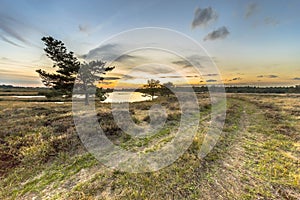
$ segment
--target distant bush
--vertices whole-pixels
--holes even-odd
[[[48,98],[62,97],[63,93],[57,90],[50,90],[48,91],[40,91],[39,90],[38,95],[46,96],[46,98],[50,99]]]

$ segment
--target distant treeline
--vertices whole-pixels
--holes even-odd
[[[300,93],[300,85],[296,85],[298,86],[282,87],[265,87],[247,86],[229,86],[231,87],[226,86],[225,88],[225,92],[228,93]],[[197,92],[206,92],[208,91],[208,87],[206,86],[203,86],[199,87],[193,87],[194,91]],[[208,86],[214,91],[222,90],[221,89],[221,87],[215,86]]]
[[[44,87],[24,87],[20,86],[6,85],[2,84],[4,85],[0,85],[0,88],[3,89],[37,89],[46,88]]]
[[[295,85],[297,86],[281,87],[268,87],[246,86],[225,86],[225,89],[226,93],[300,93],[300,85]],[[44,87],[18,87],[10,85],[0,85],[0,89],[3,91],[14,91],[18,90],[19,91],[34,91],[45,92],[49,91],[49,89]],[[222,91],[223,89],[222,87],[218,86],[193,86],[193,90],[200,93],[203,92],[208,92],[208,87],[214,91]],[[173,90],[180,91],[187,91],[187,87],[183,87],[177,86]],[[118,89],[118,91],[132,91],[134,90],[129,88],[127,89]],[[114,90],[112,89],[107,89],[106,93],[107,92],[111,92]],[[138,91],[143,92],[143,89],[139,89],[135,91]],[[159,90],[159,88],[156,89]]]
[[[44,91],[48,91],[49,89],[50,88],[40,87],[24,87],[20,86],[6,85],[0,85],[0,90],[3,92],[28,92],[35,91],[39,92]]]
[[[225,86],[225,92],[228,93],[280,93],[278,94],[283,93],[281,94],[288,93],[300,93],[300,85],[295,85],[297,86],[283,87],[267,87],[247,86]],[[220,91],[220,92],[224,91],[224,88],[220,86],[193,86],[193,90],[198,93],[207,92],[210,90],[213,91]],[[186,87],[182,87],[176,86],[173,91],[181,91],[183,92],[188,91]],[[131,91],[131,89],[124,89],[121,91]],[[143,88],[137,91],[143,92]],[[159,89],[160,88],[156,89],[159,90]]]

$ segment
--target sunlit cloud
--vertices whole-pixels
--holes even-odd
[[[241,80],[243,79],[240,77],[236,77],[230,80],[234,81]]]
[[[173,63],[173,64],[182,66],[184,68],[191,67],[192,66],[190,62],[186,60],[179,60],[171,62]]]
[[[217,82],[217,80],[213,79],[209,79],[205,81],[209,83],[213,82]]]
[[[80,56],[83,58],[89,60],[96,60],[101,58],[104,60],[111,60],[116,58],[120,55],[120,51],[118,49],[120,48],[118,44],[108,44],[101,46],[97,48],[90,50],[87,54]]]
[[[196,55],[194,54],[184,59],[182,59],[174,61],[172,63],[183,67],[184,68],[189,68],[198,67],[203,68],[204,63],[211,62],[212,62],[211,58],[207,56]]]
[[[218,76],[220,74],[216,74],[215,73],[211,74],[205,74],[202,76]]]
[[[265,77],[269,78],[278,78],[280,76],[274,75],[269,75]]]
[[[107,76],[106,75],[105,80],[119,80],[121,78],[119,77],[113,77]]]
[[[279,78],[279,76],[275,75],[261,75],[257,76],[257,78]]]

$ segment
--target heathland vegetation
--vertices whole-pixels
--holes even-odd
[[[155,133],[144,137],[134,137],[123,131],[117,124],[112,113],[111,105],[101,101],[106,90],[96,88],[96,80],[103,80],[103,75],[114,68],[107,67],[103,61],[79,62],[72,52],[68,52],[63,43],[50,37],[46,37],[42,39],[46,45],[45,52],[54,63],[55,73],[37,70],[43,82],[49,88],[28,88],[0,85],[0,199],[164,199],[300,199],[300,170],[299,166],[300,148],[299,124],[300,116],[299,86],[291,87],[258,87],[242,86],[224,87],[227,94],[225,122],[222,133],[216,145],[206,157],[200,158],[198,154],[208,129],[212,123],[212,100],[208,94],[209,89],[218,90],[218,86],[193,86],[200,109],[199,126],[189,148],[172,164],[156,172],[130,173],[107,168],[88,152],[77,134],[73,118],[71,96],[76,77],[78,77],[78,94],[85,95],[85,105],[89,104],[89,95],[95,92],[99,98],[94,102],[98,122],[107,137],[116,145],[128,151],[144,153],[157,151],[173,140],[179,127],[182,114],[181,105],[172,91],[187,92],[185,87],[176,86],[171,82],[163,84],[156,80],[149,80],[144,87],[137,90],[151,97],[149,101],[129,103],[129,112],[133,122],[138,125],[149,125],[152,119],[149,112],[153,105],[159,104],[166,110],[165,125]],[[30,96],[30,98],[16,98],[16,96]],[[49,98],[40,98],[39,95],[45,95]],[[253,94],[235,94],[237,93],[255,93]]]
[[[223,133],[215,148],[203,159],[197,158],[197,152],[201,146],[203,137],[210,122],[210,99],[208,94],[197,94],[201,111],[201,119],[199,128],[191,146],[175,163],[157,172],[134,174],[112,170],[102,165],[85,149],[77,135],[72,117],[71,102],[60,104],[46,102],[0,101],[0,111],[1,123],[0,138],[1,144],[0,155],[1,159],[0,172],[0,199],[7,199],[151,199],[299,199],[300,193],[299,158],[300,154],[299,133],[299,123],[300,111],[299,96],[275,95],[229,95],[227,101],[227,115]],[[168,110],[166,125],[156,134],[150,137],[140,138],[132,138],[121,131],[114,121],[109,104],[96,103],[96,108],[101,126],[108,138],[117,145],[133,151],[151,151],[159,149],[173,138],[172,132],[178,125],[181,115],[179,104],[174,96],[160,97],[148,102],[130,103],[130,111],[132,119],[138,124],[149,123],[148,111],[153,104],[161,104]]]

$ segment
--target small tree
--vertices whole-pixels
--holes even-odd
[[[170,94],[172,94],[171,88],[175,87],[173,86],[175,85],[171,82],[166,82],[168,83],[163,83],[165,84],[161,85],[161,89],[160,92],[161,90],[161,95],[167,95],[169,97]]]
[[[150,79],[152,80],[148,80],[146,85],[144,85],[145,90],[144,88],[145,93],[150,95],[151,96],[151,100],[153,100],[154,95],[155,97],[155,92],[157,92],[160,87],[161,89],[160,81],[158,80]]]
[[[81,82],[76,84],[81,84],[81,86],[85,94],[85,105],[89,105],[89,96],[91,89],[94,89],[95,85],[95,83],[103,80],[104,78],[100,76],[104,74],[108,71],[110,71],[114,69],[114,67],[105,67],[106,63],[101,61],[96,60],[98,61],[92,61],[88,63],[84,62],[81,66],[81,68],[78,74],[78,77],[80,81]],[[104,92],[100,88],[96,90],[96,96],[100,97],[101,100],[105,99],[104,98]]]

